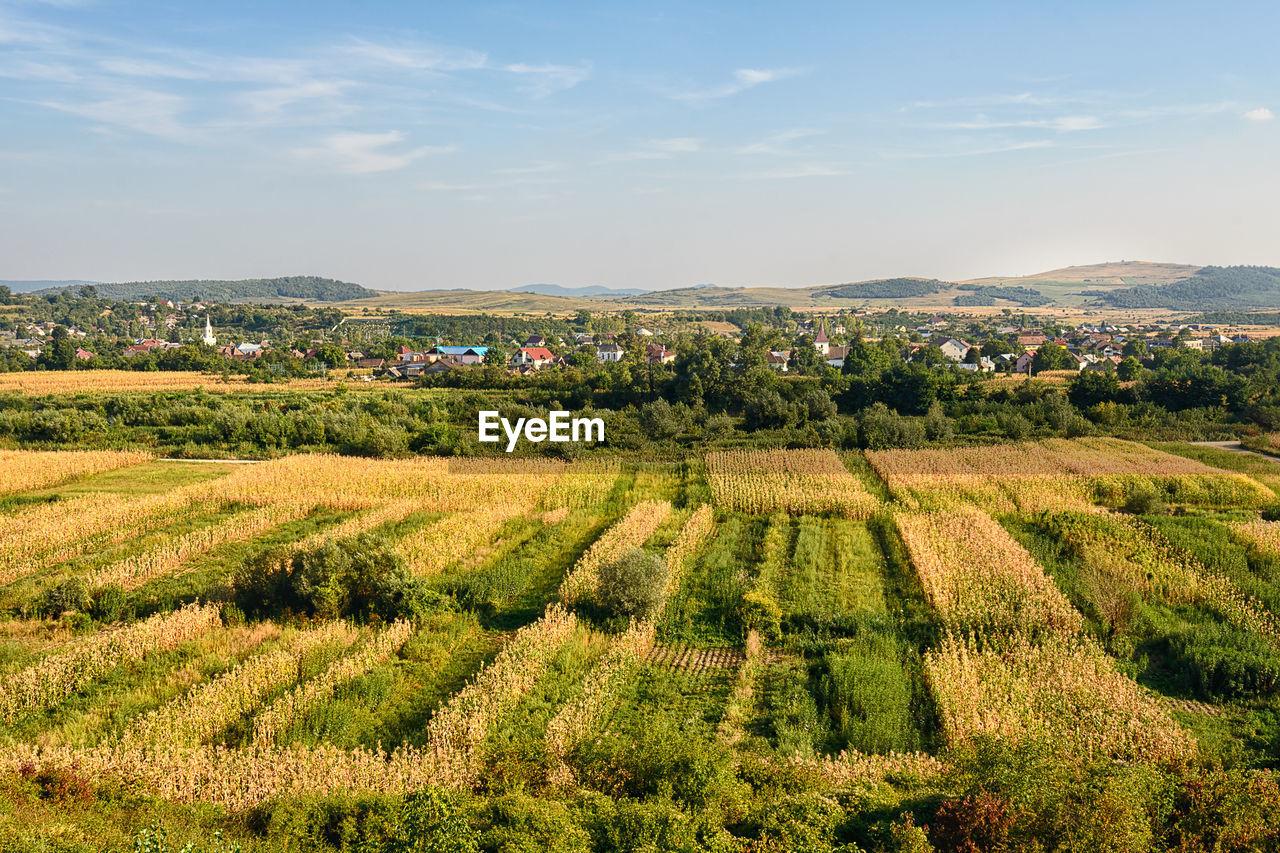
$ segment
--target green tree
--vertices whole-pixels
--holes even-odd
[[[1124,358],[1117,366],[1116,372],[1119,379],[1125,381],[1129,381],[1137,379],[1141,376],[1143,369],[1142,365],[1136,357],[1131,355]]]
[[[652,612],[661,599],[665,582],[665,569],[662,559],[651,553],[636,547],[621,557],[600,567],[597,597],[599,604],[614,615],[629,617],[643,617]]]
[[[1031,368],[1034,374],[1048,370],[1063,370],[1076,367],[1077,361],[1063,346],[1046,341],[1038,350],[1032,361]]]

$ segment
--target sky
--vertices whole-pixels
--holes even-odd
[[[320,274],[381,289],[506,288],[536,282],[659,289],[700,284],[800,286],[906,275],[956,279],[1027,274],[1064,266],[1125,259],[1200,264],[1280,264],[1280,50],[1280,5],[1273,2],[749,2],[235,2],[124,2],[120,0],[0,0],[0,279],[141,280]]]

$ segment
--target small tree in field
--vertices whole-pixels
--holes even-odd
[[[665,582],[663,560],[648,552],[636,547],[617,559],[603,565],[599,570],[598,600],[602,607],[616,615],[632,617],[642,617],[652,612],[660,600]]]

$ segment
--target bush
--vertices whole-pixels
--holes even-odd
[[[1152,487],[1146,486],[1134,490],[1127,498],[1121,508],[1123,512],[1136,515],[1157,515],[1165,513],[1165,507],[1162,495]]]
[[[133,614],[128,595],[124,589],[118,585],[113,584],[95,591],[89,611],[91,616],[99,622],[115,622],[125,620]]]
[[[599,604],[612,614],[627,617],[643,617],[652,612],[661,599],[665,583],[665,568],[662,560],[649,552],[637,548],[628,552],[621,557],[600,567],[599,574],[598,597]]]
[[[363,620],[376,616],[388,621],[401,616],[412,615],[426,608],[429,595],[425,582],[410,572],[399,553],[387,538],[366,533],[349,539],[327,542],[314,549],[290,555],[286,552],[269,551],[247,562],[237,574],[234,584],[235,603],[247,614],[269,616],[290,612],[326,618],[355,617]]]
[[[93,601],[85,580],[77,577],[62,582],[46,590],[40,599],[38,607],[40,613],[49,618],[57,618],[68,612],[87,612],[91,606]]]
[[[1280,686],[1280,656],[1266,640],[1255,633],[1235,630],[1220,626],[1208,625],[1189,630],[1169,638],[1172,667],[1187,672],[1192,688],[1203,698],[1229,698],[1275,694]]]

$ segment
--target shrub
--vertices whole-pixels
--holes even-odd
[[[1010,803],[1006,797],[980,788],[965,796],[944,799],[940,804],[929,833],[930,841],[943,850],[959,853],[983,853],[1004,849],[1015,819]]]
[[[385,537],[365,533],[348,539],[326,542],[314,549],[293,553],[272,550],[252,559],[240,569],[234,583],[235,603],[247,614],[270,616],[286,611],[328,618],[354,617],[364,619],[377,616],[388,622],[402,616],[411,616],[425,607],[429,596],[425,582],[407,569],[400,554]]]
[[[1171,666],[1187,673],[1196,692],[1203,698],[1228,698],[1274,694],[1280,686],[1280,656],[1267,640],[1255,633],[1208,625],[1195,628],[1170,637]]]
[[[600,605],[612,614],[627,617],[644,617],[652,612],[661,599],[665,585],[665,568],[662,560],[655,555],[636,547],[617,559],[603,564],[599,570],[598,598]]]
[[[118,585],[112,584],[95,591],[89,611],[91,616],[99,622],[116,622],[129,618],[132,614],[129,598],[124,589]]]
[[[1150,486],[1144,486],[1136,489],[1128,496],[1121,508],[1126,513],[1137,515],[1152,515],[1163,514],[1165,510],[1163,498],[1160,493]]]
[[[62,582],[45,591],[39,602],[39,613],[50,618],[57,618],[68,612],[85,612],[89,609],[93,601],[84,578],[75,577]]]

